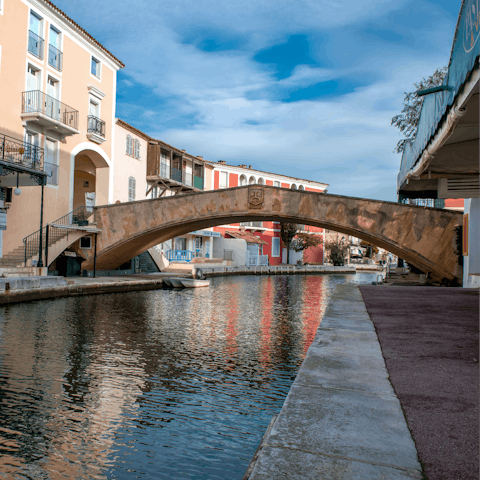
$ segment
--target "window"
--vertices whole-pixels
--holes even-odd
[[[240,178],[240,186],[244,186],[247,185],[247,179],[245,175],[241,175]]]
[[[299,190],[305,191],[303,190],[305,190],[303,185],[300,185],[298,189]]]
[[[281,186],[280,181],[274,181],[273,184],[274,187],[279,187]]]
[[[272,237],[272,252],[271,256],[274,257],[279,257],[280,255],[280,238],[278,237]]]
[[[44,167],[45,165],[45,170],[49,176],[47,178],[47,185],[58,185],[58,147],[58,142],[47,139],[45,141],[45,160]]]
[[[228,186],[228,172],[220,172],[219,179],[219,187],[222,188],[227,188]]]
[[[60,71],[62,70],[62,55],[60,43],[60,32],[52,26],[50,28],[49,40],[48,61],[49,65]]]
[[[88,237],[82,237],[80,240],[80,248],[83,249],[91,249],[92,247],[92,237],[90,236],[86,236]]]
[[[44,41],[42,37],[43,26],[41,17],[31,11],[30,14],[30,22],[28,44],[28,51],[39,58],[43,60],[43,45]]]
[[[134,142],[134,156],[136,159],[140,159],[140,144],[139,140],[135,139]]]
[[[259,178],[257,182],[257,184],[262,185],[266,184],[265,183],[264,179],[263,178]]]
[[[133,138],[129,135],[127,135],[126,151],[127,155],[133,156]]]
[[[135,192],[136,186],[136,181],[134,177],[129,177],[128,196],[128,201],[135,201],[135,196],[136,196]]]
[[[100,61],[93,57],[91,59],[91,74],[99,78],[100,78],[100,76],[101,66]]]
[[[291,190],[297,190],[297,188],[296,184],[292,184],[291,186]]]
[[[249,180],[249,184],[252,185],[256,183],[255,177],[251,176]]]

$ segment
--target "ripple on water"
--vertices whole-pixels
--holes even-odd
[[[272,416],[279,411],[317,329],[334,286],[345,281],[373,281],[376,274],[351,276],[274,276],[213,278],[209,289],[165,290],[70,298],[0,307],[0,474],[15,478],[38,479],[63,478],[99,478],[238,479],[242,477]]]

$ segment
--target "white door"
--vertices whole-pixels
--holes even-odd
[[[89,192],[85,193],[85,204],[87,208],[87,212],[93,212],[93,208],[91,208],[95,206],[95,193],[93,192]]]
[[[31,112],[38,112],[41,104],[39,95],[40,77],[41,73],[30,65],[28,65],[27,76],[27,91],[24,95],[25,101],[24,110],[26,113]]]
[[[50,77],[48,77],[47,88],[46,109],[46,114],[52,118],[58,120],[60,119],[60,103],[58,100],[59,95],[58,88],[59,83]]]

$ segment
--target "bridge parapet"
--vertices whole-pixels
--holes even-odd
[[[456,212],[374,200],[303,191],[296,191],[275,187],[255,185],[203,192],[163,198],[96,207],[95,220],[102,231],[98,236],[98,247],[97,268],[104,269],[114,268],[156,244],[192,231],[224,224],[252,221],[279,221],[305,224],[333,230],[369,241],[397,255],[438,279],[448,279],[461,278],[454,249],[454,227],[462,222],[462,215]],[[88,270],[93,267],[93,252],[89,252],[89,256],[84,265]]]

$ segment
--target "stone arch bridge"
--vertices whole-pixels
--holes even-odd
[[[462,222],[461,214],[451,211],[407,205],[389,202],[303,191],[294,191],[282,188],[256,185],[202,192],[155,199],[96,207],[94,215],[97,228],[101,230],[97,239],[97,269],[113,269],[151,247],[174,237],[196,230],[231,223],[268,220],[305,224],[329,229],[357,237],[384,248],[430,274],[436,280],[461,278],[455,251],[455,238],[454,227]],[[92,248],[82,266],[88,270],[93,269],[93,252]]]

